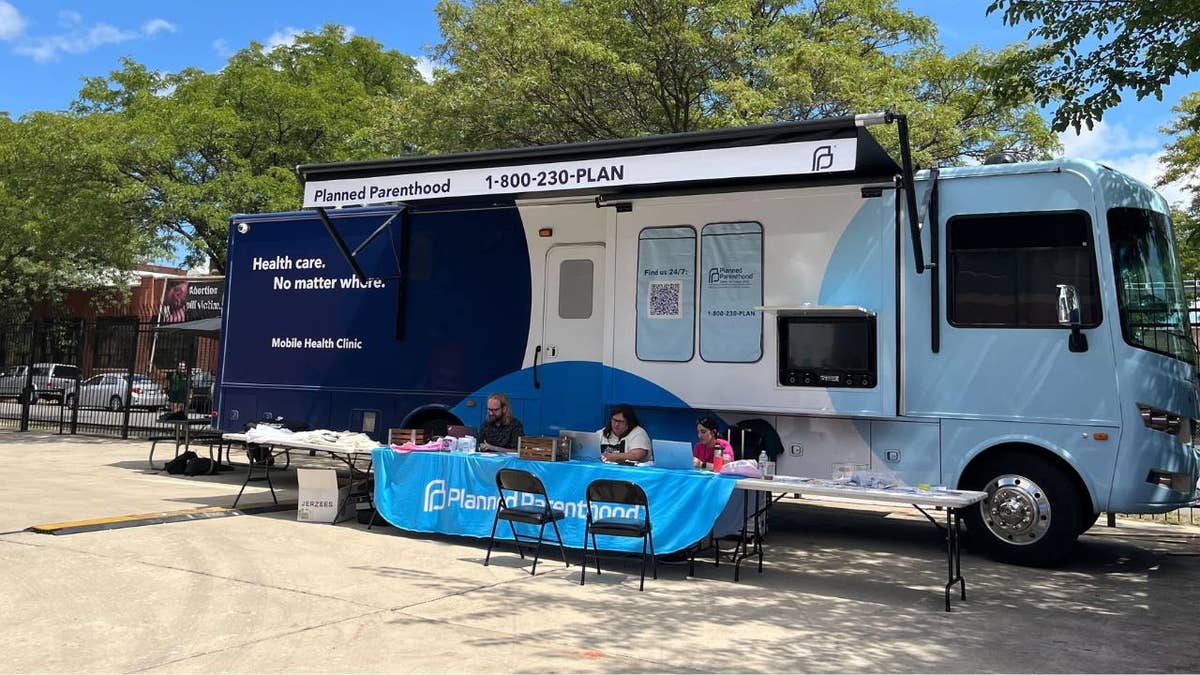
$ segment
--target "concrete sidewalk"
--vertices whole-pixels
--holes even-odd
[[[636,562],[621,563],[580,587],[574,550],[568,570],[551,553],[533,578],[511,548],[501,547],[484,568],[484,541],[402,533],[392,528],[298,523],[292,511],[53,536],[22,531],[38,523],[231,504],[243,479],[241,472],[188,479],[145,470],[148,443],[0,432],[0,456],[8,482],[0,502],[0,629],[7,638],[0,671],[13,671],[510,672],[744,671],[1065,672],[1197,671],[1200,667],[1185,626],[1172,624],[1200,599],[1200,550],[1194,529],[1141,523],[1086,535],[1072,564],[1053,572],[1000,565],[970,553],[963,558],[969,599],[941,612],[945,562],[937,531],[911,511],[786,504],[772,512],[765,573],[744,572],[742,584],[732,584],[729,566],[700,565],[695,579],[684,579],[685,566],[660,566],[660,578],[637,592]],[[271,503],[264,484],[254,483],[241,505]],[[282,500],[295,501],[295,472],[281,472]]]

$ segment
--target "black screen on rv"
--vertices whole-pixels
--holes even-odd
[[[836,386],[873,386],[875,373],[875,317],[781,317],[779,321],[780,355],[780,383],[785,385]]]

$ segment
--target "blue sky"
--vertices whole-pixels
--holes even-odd
[[[67,107],[78,91],[83,77],[105,74],[118,67],[120,57],[129,56],[151,68],[171,72],[191,65],[209,70],[219,69],[233,52],[254,40],[267,45],[288,40],[295,32],[316,29],[326,23],[341,23],[394,49],[422,58],[440,38],[432,0],[406,0],[394,3],[337,2],[301,0],[208,0],[200,2],[129,0],[111,3],[52,0],[0,0],[0,109],[15,118],[31,110],[59,110]],[[1200,75],[1174,81],[1161,100],[1128,100],[1106,114],[1104,121],[1091,132],[1063,134],[1062,139],[1068,155],[1103,161],[1151,183],[1158,174],[1157,160],[1165,140],[1157,130],[1171,119],[1170,109],[1185,94],[1200,88]],[[998,16],[985,16],[986,0],[899,0],[900,6],[935,19],[946,51],[958,52],[975,44],[994,50],[1025,38],[1026,30],[1004,26]],[[1173,202],[1182,198],[1178,185],[1161,190]]]

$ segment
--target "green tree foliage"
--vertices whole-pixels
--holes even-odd
[[[1174,229],[1176,248],[1182,275],[1186,281],[1200,280],[1200,210],[1195,203],[1187,209],[1179,206],[1172,207],[1172,218]]]
[[[1120,103],[1122,90],[1132,90],[1139,100],[1151,95],[1161,99],[1163,88],[1174,76],[1200,70],[1200,3],[1195,0],[992,0],[987,13],[1000,12],[1008,25],[1034,24],[1028,35],[1042,42],[1013,62],[1005,80],[1008,92],[1032,93],[1040,105],[1058,104],[1052,127],[1061,131],[1070,126],[1091,128],[1106,110]]]
[[[299,188],[291,168],[300,163],[349,160],[399,154],[405,147],[390,121],[396,118],[396,108],[421,81],[413,59],[362,36],[347,38],[345,29],[328,25],[321,32],[298,35],[294,43],[267,50],[256,42],[234,55],[224,69],[214,74],[194,69],[163,75],[131,60],[105,78],[88,78],[72,111],[81,119],[105,120],[97,144],[121,173],[112,194],[129,220],[155,229],[162,240],[186,243],[194,259],[207,256],[218,273],[224,268],[229,217],[234,213],[295,209],[298,203]]]
[[[4,321],[23,314],[37,301],[56,301],[67,289],[91,289],[100,297],[119,297],[129,287],[120,271],[133,269],[139,261],[163,252],[154,237],[147,235],[140,222],[128,218],[115,188],[121,181],[119,169],[96,141],[105,135],[104,119],[38,112],[14,122],[0,115],[0,316]]]
[[[1020,46],[997,52],[974,49],[955,55],[945,55],[931,20],[897,9],[893,0],[601,0],[478,0],[472,3],[444,0],[437,7],[444,39],[434,52],[441,65],[414,115],[414,137],[425,152],[445,152],[602,139],[824,117],[888,109],[909,114],[917,162],[955,164],[1007,149],[1026,159],[1043,158],[1059,146],[1029,100],[995,97],[989,76],[1028,56]],[[884,144],[896,145],[883,129]]]
[[[1160,185],[1182,180],[1193,198],[1193,208],[1200,208],[1200,92],[1195,92],[1184,97],[1178,105],[1173,108],[1175,116],[1171,123],[1160,131],[1175,139],[1166,145],[1164,154],[1161,161],[1166,170],[1159,181]]]

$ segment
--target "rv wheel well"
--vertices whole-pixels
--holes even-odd
[[[1035,445],[1023,443],[1003,443],[984,450],[974,457],[964,469],[959,479],[959,487],[972,484],[971,478],[982,466],[998,457],[1014,458],[1019,455],[1040,457],[1053,464],[1070,478],[1080,498],[1081,513],[1093,514],[1095,507],[1089,490],[1076,470],[1067,462],[1056,454],[1044,448]]]
[[[426,436],[433,435],[445,435],[447,427],[451,425],[461,425],[462,421],[448,409],[441,406],[431,405],[420,408],[409,413],[405,418],[401,426],[405,428],[411,428],[422,429],[426,431]]]

